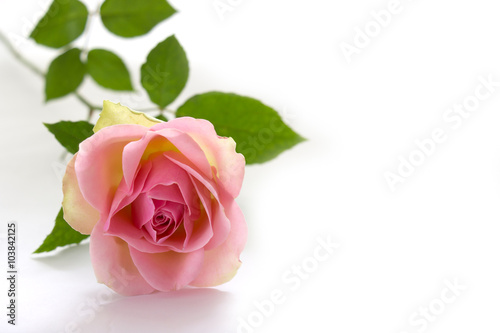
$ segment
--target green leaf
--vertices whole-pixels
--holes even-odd
[[[78,244],[83,240],[89,237],[89,235],[84,235],[79,232],[75,230],[64,220],[63,216],[63,212],[62,207],[57,216],[55,221],[55,225],[52,231],[45,239],[43,243],[34,253],[48,252],[60,247],[72,244]]]
[[[100,11],[101,18],[104,25],[110,32],[122,37],[133,37],[143,35],[147,33],[159,23],[174,14],[177,11],[165,0],[106,0],[102,5]]]
[[[236,150],[244,155],[247,164],[262,163],[271,160],[286,150],[305,140],[285,124],[277,112],[259,101],[252,98],[240,96],[232,93],[210,92],[192,97],[181,106],[176,113],[177,117],[188,116],[209,120],[214,126],[218,135],[233,138],[237,144]]]
[[[80,55],[81,51],[77,48],[73,48],[54,59],[50,65],[46,77],[46,82],[45,89],[46,101],[64,96],[76,90],[83,80],[86,70],[85,64],[81,62]]]
[[[94,134],[93,130],[93,125],[86,121],[80,121],[76,122],[68,121],[61,121],[57,123],[51,124],[44,123],[48,130],[52,133],[62,146],[66,148],[69,153],[74,154],[79,150],[79,144],[83,141],[89,137]]]
[[[150,100],[161,108],[164,108],[172,102],[182,91],[188,79],[189,69],[188,61],[185,52],[174,35],[173,35],[157,45],[149,54],[146,61],[141,68],[141,84],[148,93]]]
[[[164,115],[160,113],[161,114],[159,114],[156,116],[155,117],[156,119],[161,120],[165,122],[169,121],[168,120]]]
[[[77,0],[54,0],[44,17],[42,17],[30,35],[37,43],[50,47],[59,48],[68,44],[80,36],[84,31],[88,16],[88,11],[85,5],[81,2]]]
[[[130,75],[123,61],[115,54],[113,52],[102,49],[93,49],[88,53],[87,62],[87,70],[90,75],[97,83],[103,87],[115,90],[125,91],[129,91],[133,90],[130,78]]]

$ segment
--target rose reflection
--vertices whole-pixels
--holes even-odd
[[[206,332],[208,328],[210,332],[233,332],[236,324],[235,315],[230,309],[234,309],[234,298],[230,293],[208,288],[194,288],[165,293],[157,292],[152,294],[132,297],[122,297],[102,305],[91,322],[83,322],[78,328],[83,332],[160,332],[193,333]]]

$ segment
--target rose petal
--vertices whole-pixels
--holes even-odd
[[[130,252],[133,261],[144,278],[148,283],[156,289],[162,291],[168,291],[180,289],[189,284],[198,274],[203,263],[204,253],[203,249],[188,253],[177,253],[172,251],[161,253],[144,253],[132,248]]]
[[[212,123],[203,119],[196,119],[189,117],[180,117],[165,123],[161,123],[153,126],[150,130],[155,131],[159,131],[166,128],[175,128],[189,134],[198,144],[205,153],[211,165],[217,169],[217,175],[226,190],[230,193],[233,198],[237,197],[241,188],[244,176],[245,159],[243,155],[235,152],[236,144],[232,138],[222,138],[217,135]]]
[[[187,134],[172,128],[168,128],[160,131],[149,131],[142,140],[132,143],[125,148],[123,154],[123,168],[125,181],[130,185],[131,179],[141,160],[147,159],[151,156],[155,156],[155,153],[173,151],[179,152],[185,156],[188,156],[190,161],[195,165],[198,170],[207,177],[211,177],[211,168],[204,153],[196,142]]]
[[[134,264],[130,255],[127,243],[116,237],[104,235],[102,227],[102,223],[98,223],[91,234],[90,241],[90,254],[96,277],[99,282],[106,285],[118,293],[126,296],[146,294],[153,292],[154,288],[143,278]]]
[[[132,220],[135,226],[139,229],[147,223],[153,218],[155,211],[155,206],[152,199],[147,196],[147,195],[142,193],[138,195],[136,199],[132,202],[131,207]]]
[[[149,127],[161,122],[160,120],[151,117],[144,113],[131,110],[126,107],[121,105],[120,103],[116,104],[106,100],[103,103],[103,108],[98,120],[95,125],[93,129],[94,133],[96,133],[103,128],[114,125],[121,124],[134,124]]]
[[[152,241],[152,239],[145,237],[144,231],[135,226],[131,216],[131,209],[128,206],[111,217],[109,227],[106,231],[109,235],[118,237],[122,239],[132,247],[142,252],[149,253],[159,253],[167,251],[188,252],[184,247],[184,242],[186,235],[183,228],[178,228],[168,239],[156,242]]]
[[[152,168],[148,177],[145,183],[142,191],[148,193],[154,188],[160,185],[171,185],[176,184],[180,190],[185,203],[188,207],[190,214],[194,214],[199,213],[199,200],[196,193],[189,176],[184,169],[180,167],[163,156],[157,156],[152,162]]]
[[[164,137],[170,141],[178,150],[182,155],[186,156],[197,169],[201,173],[207,177],[211,177],[212,174],[211,167],[207,158],[206,153],[192,137],[192,136],[188,134],[183,132],[176,128],[166,128],[161,130],[156,130],[155,133]]]
[[[219,195],[216,189],[217,185],[211,180],[213,179],[208,179],[204,177],[191,165],[184,155],[179,154],[174,152],[167,152],[163,154],[169,160],[182,169],[190,176],[191,176],[199,181],[209,190],[216,200],[219,200]]]
[[[148,196],[154,199],[166,201],[177,202],[175,203],[185,204],[185,200],[181,193],[178,184],[173,184],[171,185],[158,185],[154,187],[148,192]]]
[[[198,248],[198,246],[203,246],[206,251],[220,245],[228,236],[231,226],[230,222],[224,214],[224,210],[218,200],[212,199],[209,191],[198,180],[191,176],[191,179],[201,201],[207,214],[206,221],[196,223],[192,226],[185,223],[187,236],[185,248]],[[188,228],[192,228],[188,232]]]
[[[229,235],[230,231],[232,227],[231,222],[225,214],[225,210],[219,202],[215,200],[211,200],[212,210],[211,220],[211,224],[213,232],[213,237],[204,245],[205,250],[210,250],[220,245],[226,240]]]
[[[75,169],[83,197],[95,208],[101,212],[109,212],[115,192],[122,179],[122,152],[125,146],[132,141],[139,140],[147,130],[147,128],[139,125],[117,125],[104,128],[92,136],[81,143],[75,164]]]
[[[153,243],[144,237],[144,231],[135,226],[131,216],[131,209],[127,206],[110,218],[109,228],[105,232],[109,235],[118,237],[125,241],[131,247],[133,247],[143,252],[156,253],[167,251],[174,249],[173,247],[163,244]]]
[[[225,200],[223,204],[226,209],[226,214],[231,222],[231,230],[228,237],[224,243],[217,247],[211,250],[205,251],[203,266],[197,278],[190,283],[191,286],[204,287],[215,286],[227,282],[233,278],[241,264],[239,256],[243,249],[247,238],[247,227],[242,212],[234,200]]]
[[[64,195],[62,205],[64,213],[64,218],[72,228],[83,234],[90,234],[93,228],[99,219],[99,212],[88,203],[84,198],[80,190],[74,167],[77,155],[74,155],[73,157],[67,165],[66,172],[63,178],[63,191]]]
[[[117,211],[121,210],[126,206],[132,203],[137,197],[141,192],[144,186],[146,179],[150,172],[152,163],[149,160],[141,165],[140,169],[138,169],[137,173],[131,187],[128,186],[123,179],[117,189],[111,206],[110,213],[107,219],[104,228],[106,231],[109,226],[109,218],[114,215]]]
[[[190,216],[185,216],[184,221],[184,229],[186,236],[183,242],[183,248],[185,252],[195,251],[201,248],[204,248],[211,238],[212,238],[213,234],[212,228],[207,213],[203,210],[197,220],[193,220]]]
[[[166,202],[163,208],[161,209],[170,212],[173,217],[176,224],[177,225],[179,224],[183,217],[184,213],[185,205],[174,202]]]

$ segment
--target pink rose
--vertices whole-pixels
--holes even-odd
[[[243,156],[235,152],[235,142],[230,138],[218,137],[212,124],[208,121],[186,117],[160,123],[150,120],[109,120],[104,109],[95,129],[96,133],[80,144],[80,150],[68,164],[63,183],[64,200],[63,205],[65,220],[76,230],[84,234],[90,234],[90,254],[97,280],[123,295],[147,294],[155,290],[164,291],[176,290],[186,286],[215,286],[229,281],[236,273],[241,263],[239,257],[246,241],[247,232],[244,218],[234,199],[239,193],[243,181],[245,160]],[[105,101],[105,108],[124,108]]]

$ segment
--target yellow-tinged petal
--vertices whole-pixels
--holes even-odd
[[[144,113],[131,110],[127,107],[121,105],[120,103],[116,104],[109,101],[103,101],[103,109],[96,124],[93,129],[94,133],[97,133],[102,128],[114,125],[123,124],[132,124],[141,125],[147,127],[151,127],[156,124],[163,122],[150,116]]]
[[[99,212],[86,201],[81,192],[78,183],[74,167],[77,154],[75,154],[68,164],[66,170],[66,172],[63,178],[63,193],[64,195],[62,204],[65,221],[74,229],[83,234],[90,234],[93,228],[98,221],[100,216]]]

